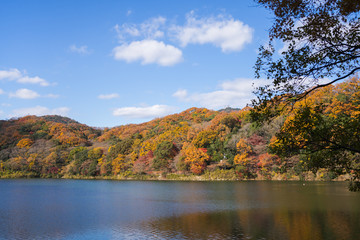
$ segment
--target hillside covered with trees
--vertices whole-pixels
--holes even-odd
[[[319,179],[330,180],[344,174],[355,183],[360,179],[360,81],[357,76],[344,82],[318,89],[293,104],[286,103],[277,105],[271,111],[287,108],[283,113],[270,121],[259,124],[250,106],[240,110],[213,111],[203,108],[192,108],[182,112],[140,124],[131,124],[118,127],[102,129],[93,128],[64,117],[56,116],[29,116],[0,122],[0,177],[15,177],[88,178],[92,177],[122,179],[201,179],[205,180],[226,179],[232,180],[243,179]]]

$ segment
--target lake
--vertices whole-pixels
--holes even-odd
[[[360,239],[360,193],[348,192],[346,183],[336,182],[274,182],[260,181],[238,182],[178,182],[156,181],[128,181],[41,179],[13,179],[9,180],[0,180],[0,239],[289,239],[293,240],[308,239],[320,240],[327,239]]]

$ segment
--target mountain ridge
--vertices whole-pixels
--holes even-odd
[[[0,177],[19,176],[84,178],[91,177],[114,178],[158,178],[155,176],[167,176],[171,178],[199,176],[209,179],[332,179],[344,174],[355,174],[345,169],[338,171],[326,169],[326,165],[313,165],[301,153],[289,154],[302,145],[308,131],[314,129],[322,129],[331,123],[341,124],[339,117],[351,120],[349,127],[357,126],[354,121],[359,118],[360,107],[357,101],[360,90],[360,81],[356,77],[343,83],[316,91],[307,98],[296,104],[286,114],[282,114],[268,122],[257,124],[252,119],[250,106],[240,109],[226,108],[219,111],[193,107],[181,112],[138,124],[131,124],[101,129],[83,124],[69,118],[55,115],[35,116],[26,116],[20,118],[0,121]],[[335,133],[340,140],[352,139],[350,135],[343,138],[338,134],[344,134],[344,130]],[[318,116],[301,119],[303,113],[310,114],[322,114]],[[286,138],[294,142],[284,143],[284,133]],[[327,134],[337,128],[333,127],[331,131],[326,129]],[[352,164],[357,164],[356,155],[354,159]],[[312,124],[313,128],[307,128],[308,124]],[[320,116],[323,120],[317,121]],[[306,110],[310,107],[310,112]]]

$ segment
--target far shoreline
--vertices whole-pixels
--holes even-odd
[[[263,176],[259,174],[254,178],[241,178],[230,171],[226,170],[221,170],[213,172],[206,172],[202,175],[170,173],[150,174],[134,174],[124,173],[113,176],[92,176],[70,175],[56,176],[42,175],[36,175],[31,173],[17,172],[0,174],[0,179],[63,179],[86,180],[108,180],[131,181],[173,181],[206,182],[237,181],[289,181],[312,182],[349,182],[351,179],[349,174],[341,175],[335,178],[330,178],[319,173],[305,172],[300,176],[290,175],[285,173],[283,174],[277,174],[273,176]]]

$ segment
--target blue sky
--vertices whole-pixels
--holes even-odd
[[[124,1],[92,1],[4,0],[0,9],[0,120],[23,116],[29,114],[38,115],[57,114],[70,117],[82,123],[98,127],[111,127],[131,123],[139,123],[170,114],[180,112],[191,107],[205,107],[216,110],[227,107],[245,107],[252,97],[252,82],[256,85],[264,84],[264,80],[254,79],[253,67],[256,60],[258,47],[267,42],[267,31],[270,27],[272,18],[268,12],[250,0],[176,1]]]

